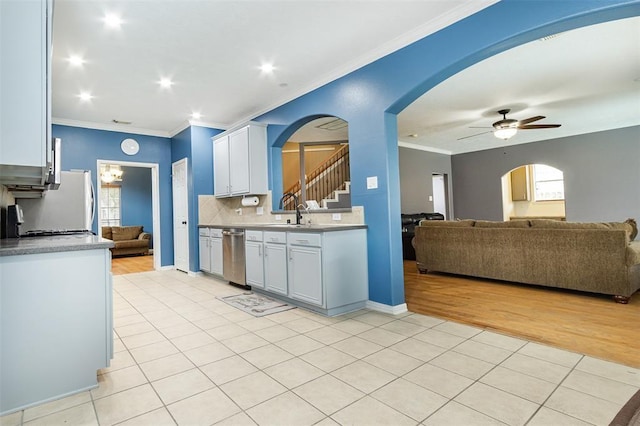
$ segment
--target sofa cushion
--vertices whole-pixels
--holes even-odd
[[[142,232],[143,226],[124,226],[122,227],[113,227],[112,230],[113,237],[113,241],[117,241],[132,240],[137,239],[140,233]]]
[[[530,224],[528,220],[523,220],[501,221],[491,221],[477,220],[474,226],[477,228],[529,228]]]
[[[112,227],[110,226],[105,226],[107,227],[102,227],[102,237],[106,239],[113,240],[112,231]]]
[[[148,248],[149,244],[149,240],[141,240],[135,239],[133,240],[129,240],[115,241],[115,248],[117,249],[136,248]]]
[[[445,227],[474,227],[475,220],[466,219],[468,220],[443,221],[441,220],[423,220],[420,222],[420,226]]]
[[[530,219],[531,227],[534,228],[559,229],[611,229],[608,225],[604,223],[591,223],[573,222],[569,222],[546,219]]]

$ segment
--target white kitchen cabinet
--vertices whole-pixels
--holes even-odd
[[[247,230],[245,234],[245,249],[246,271],[246,284],[252,287],[264,288],[264,260],[263,253],[264,249],[263,242],[263,235],[262,231]]]
[[[246,126],[229,133],[224,133],[213,138],[214,148],[214,196],[219,197],[228,197],[233,196],[267,194],[267,153],[266,126],[255,123],[251,123]]]
[[[2,60],[0,64],[0,129],[0,184],[43,185],[43,171],[48,159],[47,149],[50,139],[50,91],[49,82],[52,5],[52,0],[25,1],[17,0],[2,0],[0,4],[0,51],[2,51]]]
[[[318,247],[309,247],[292,245],[287,249],[289,250],[288,273],[289,295],[290,297],[320,306],[323,305],[322,255],[322,250]]]
[[[222,275],[222,267],[223,263],[222,256],[222,229],[206,228],[199,228],[199,254],[200,270],[209,273],[220,275]]]
[[[210,272],[218,275],[222,276],[223,272],[223,252],[222,233],[222,229],[211,229],[210,244],[211,242],[211,268]]]
[[[286,232],[264,232],[264,272],[265,290],[277,293],[284,295],[288,295],[287,274],[287,257]]]
[[[209,228],[199,228],[199,260],[200,270],[207,272],[211,272],[211,246],[209,234]]]

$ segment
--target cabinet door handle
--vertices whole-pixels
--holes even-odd
[[[258,254],[260,258],[262,255],[262,245],[259,245],[258,248],[259,249]]]
[[[292,252],[293,254],[291,247],[289,250],[289,260],[292,261],[293,261],[293,257]]]

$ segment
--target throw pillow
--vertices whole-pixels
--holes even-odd
[[[632,226],[632,231],[630,235],[630,240],[635,240],[635,239],[638,234],[638,229],[637,224],[635,219],[631,218],[628,219],[624,222]]]

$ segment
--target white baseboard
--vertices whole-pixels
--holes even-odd
[[[376,311],[395,315],[404,313],[408,311],[406,303],[401,304],[392,306],[368,300],[366,303],[365,307],[372,310]]]
[[[162,271],[174,270],[175,269],[174,265],[164,265],[166,266],[161,266],[160,269]]]
[[[203,275],[203,273],[199,271],[197,272],[189,271],[187,272],[188,276],[193,277],[198,277]]]

